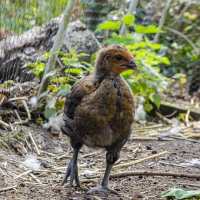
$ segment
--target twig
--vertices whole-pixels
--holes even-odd
[[[14,128],[12,124],[10,122],[9,124],[12,132],[14,129]]]
[[[0,166],[0,171],[3,176],[7,176],[6,175],[2,169],[1,168]]]
[[[120,178],[130,176],[142,176],[140,175],[149,176],[169,176],[174,177],[187,178],[191,178],[198,179],[200,178],[200,174],[188,174],[182,173],[166,172],[159,172],[143,171],[132,171],[128,172],[121,172],[113,174],[109,177],[114,178]]]
[[[85,154],[80,157],[84,158],[96,155],[101,153],[103,152],[96,151],[94,152],[93,152],[86,154]]]
[[[0,138],[0,144],[4,145],[7,149],[10,149],[8,144],[3,140]]]
[[[172,121],[170,120],[166,117],[161,114],[162,113],[156,112],[156,115],[164,122],[168,124],[172,124]]]
[[[31,146],[26,138],[25,137],[25,142],[30,151],[32,151],[32,150]]]
[[[131,0],[130,5],[128,11],[128,13],[133,14],[134,13],[135,15],[136,11],[137,5],[139,1],[137,0]],[[126,28],[125,24],[123,24],[120,30],[120,33],[121,35],[125,34]]]
[[[41,184],[39,183],[27,181],[23,181],[23,182],[26,186],[28,184],[29,185],[40,186]],[[48,185],[48,183],[42,183],[43,186],[44,185]]]
[[[33,174],[31,172],[29,175],[38,183],[42,185],[44,184]]]
[[[62,167],[54,167],[53,169],[57,171],[58,170],[66,169],[66,166]]]
[[[187,111],[186,115],[185,116],[185,121],[186,127],[190,127],[189,116],[190,118],[190,107]],[[190,104],[191,102],[191,106],[194,105],[194,100],[192,97]]]
[[[14,110],[15,113],[19,121],[12,123],[15,125],[21,125],[25,124],[29,122],[29,119],[23,120],[21,118],[18,112],[16,111],[18,110]]]
[[[14,176],[14,180],[18,179],[22,177],[31,173],[32,171],[33,170],[28,170],[24,172],[15,177]]]
[[[128,167],[132,165],[140,163],[147,160],[156,158],[162,155],[170,153],[167,151],[163,151],[163,152],[153,155],[151,155],[151,156],[140,159],[126,163],[117,165],[112,168],[116,169],[117,168]]]
[[[196,184],[186,183],[178,183],[178,184],[186,186],[195,187],[200,188],[200,184]]]
[[[172,0],[167,0],[167,1],[164,8],[163,13],[160,19],[159,24],[159,29],[161,30],[163,27],[166,20],[168,11],[170,7]],[[158,42],[159,41],[160,33],[159,31],[155,36],[154,38],[154,42]]]
[[[54,159],[59,160],[65,158],[69,158],[70,160],[71,156],[67,156],[66,154],[59,156]]]
[[[131,158],[129,159],[132,160],[136,158],[138,153],[141,152],[142,148],[141,149],[141,144],[139,143],[138,147],[134,149],[131,153],[131,156],[127,158]],[[127,160],[125,159],[120,159],[116,161],[115,165],[117,165],[124,162],[125,161]]]
[[[173,117],[176,113],[177,115],[177,110],[175,110],[170,114],[165,115],[165,117],[169,118]]]
[[[190,125],[189,119],[190,113],[190,109],[188,109],[186,114],[185,117],[185,123],[188,128]]]
[[[174,139],[162,138],[162,140],[160,138],[156,137],[132,137],[131,140],[135,141],[171,141]]]
[[[53,157],[56,157],[58,155],[45,151],[41,150],[40,152]]]
[[[29,99],[25,96],[23,97],[19,97],[9,98],[8,102],[20,100],[27,100]]]
[[[168,137],[176,139],[183,140],[195,143],[199,143],[200,145],[200,141],[194,139],[190,139],[183,137],[169,136]]]
[[[186,166],[181,165],[167,162],[159,161],[159,163],[165,165],[169,165],[179,167],[186,168]]]
[[[197,46],[184,34],[172,28],[166,27],[166,31],[167,30],[181,37],[187,41],[192,47],[197,55],[199,54],[199,50]]]
[[[55,58],[57,57],[57,53],[60,49],[62,45],[65,31],[67,27],[74,5],[75,7],[76,1],[74,0],[69,0],[66,7],[65,11],[64,11],[62,20],[57,33],[55,37],[53,46],[51,50],[49,59],[48,60],[42,80],[40,86],[37,97],[39,98],[42,93],[46,90],[49,80],[50,77],[47,75],[55,69]]]
[[[136,128],[133,130],[139,131],[143,131],[145,128],[145,130],[150,129],[162,128],[163,126],[163,124],[154,124],[152,125],[147,126],[137,129]]]
[[[22,100],[22,102],[27,113],[28,119],[29,120],[31,120],[31,116],[30,111],[27,104],[25,100]]]
[[[14,111],[20,123],[22,123],[22,120],[19,114],[16,109]]]
[[[0,125],[1,125],[9,129],[11,129],[10,125],[9,124],[5,122],[0,119]]]
[[[4,188],[2,188],[1,187],[0,192],[3,192],[14,189],[18,186],[16,185],[8,187]]]
[[[191,138],[192,139],[196,139],[196,140],[200,139],[200,134],[194,133],[189,133],[185,136],[189,139]],[[198,131],[198,133],[199,133],[199,132]]]
[[[37,145],[34,139],[33,138],[32,134],[29,132],[28,133],[30,138],[34,146],[35,150],[38,156],[39,155],[41,154]]]
[[[133,158],[136,158],[138,153],[142,151],[142,148],[140,142],[138,146],[138,147],[133,150],[132,152]]]
[[[29,119],[25,119],[27,120],[18,121],[13,123],[15,125],[24,125],[28,123],[29,121]]]

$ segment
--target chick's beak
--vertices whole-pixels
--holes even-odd
[[[135,69],[137,67],[134,61],[132,60],[130,60],[129,64],[126,66],[130,69]]]

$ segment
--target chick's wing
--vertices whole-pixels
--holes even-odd
[[[71,92],[67,94],[65,102],[64,113],[64,119],[67,118],[73,119],[74,118],[74,114],[78,105],[80,104],[82,99],[87,95],[95,91],[96,87],[96,86],[93,81],[93,77],[94,76],[90,75],[81,79],[81,80],[74,84],[74,85],[71,90]]]

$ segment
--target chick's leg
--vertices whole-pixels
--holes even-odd
[[[125,142],[120,142],[107,149],[106,160],[106,169],[100,186],[93,188],[88,192],[89,194],[92,193],[105,193],[103,194],[110,192],[119,195],[117,191],[113,190],[108,187],[109,182],[109,178],[111,170],[115,162],[119,159],[120,153],[120,151],[124,143]]]
[[[101,183],[101,187],[104,189],[111,190],[108,187],[109,179],[111,170],[114,164],[119,158],[119,151],[108,151],[106,155],[106,168],[103,179]]]
[[[75,181],[75,183],[79,188],[80,184],[80,183],[78,175],[78,168],[77,164],[78,154],[80,149],[82,145],[81,143],[75,143],[75,142],[71,140],[71,144],[73,148],[73,156],[68,165],[64,178],[62,182],[62,186],[63,185],[66,183],[67,183],[69,177],[70,179],[70,186],[73,186],[73,182]]]

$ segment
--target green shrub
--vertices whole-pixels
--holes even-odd
[[[160,72],[160,65],[169,65],[170,63],[169,59],[159,53],[165,47],[161,44],[151,42],[148,36],[150,36],[160,31],[157,26],[153,25],[144,26],[135,23],[135,16],[128,14],[121,19],[123,20],[110,21],[110,20],[98,25],[97,31],[109,31],[109,37],[104,40],[104,44],[121,44],[126,46],[133,55],[138,67],[138,71],[136,72],[128,71],[123,73],[124,78],[127,80],[133,91],[135,95],[141,96],[145,96],[145,107],[146,111],[151,111],[153,107],[152,103],[159,107],[160,105],[160,95],[162,91],[166,88],[167,84],[167,78],[163,76]],[[125,24],[127,31],[126,35],[120,35],[119,30],[122,24]],[[133,32],[128,31],[130,27],[136,31]]]
[[[43,102],[42,107],[46,107],[41,109],[44,110],[44,115],[47,120],[51,117],[55,116],[60,113],[64,106],[65,96],[70,90],[71,86],[73,85],[75,81],[79,79],[86,73],[87,73],[92,70],[92,68],[90,64],[84,61],[81,61],[83,57],[87,55],[83,53],[77,54],[75,50],[71,50],[69,53],[59,52],[58,54],[58,58],[59,62],[57,62],[55,72],[52,72],[53,75],[48,86],[45,97],[45,105]],[[44,53],[46,54],[42,57],[43,61],[38,61],[34,63],[28,65],[28,66],[32,71],[37,78],[41,79],[45,68],[46,63],[49,57],[49,53]]]

